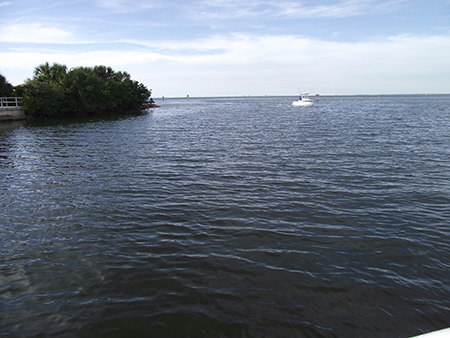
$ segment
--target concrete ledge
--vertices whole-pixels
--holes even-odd
[[[1,108],[0,109],[0,121],[8,121],[21,120],[25,119],[25,116],[24,111],[22,107],[3,107]]]

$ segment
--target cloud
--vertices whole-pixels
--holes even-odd
[[[8,6],[12,3],[8,2],[0,2],[0,7],[3,7]]]
[[[246,17],[269,17],[273,18],[280,17],[284,17],[288,19],[301,18],[311,19],[316,18],[344,18],[367,14],[372,14],[385,13],[391,9],[395,8],[398,4],[403,2],[403,0],[389,0],[385,1],[363,0],[343,0],[323,5],[306,5],[301,2],[289,0],[272,1],[250,0],[239,1],[233,0],[205,0],[199,2],[195,9],[191,9],[191,13],[198,10],[204,18],[227,20]]]
[[[13,79],[8,71],[28,70],[26,77],[30,77],[35,66],[45,62],[65,63],[68,67],[104,65],[129,72],[135,79],[154,89],[154,95],[183,96],[189,93],[193,96],[236,95],[272,95],[295,94],[299,89],[327,94],[425,93],[450,93],[450,58],[450,36],[396,36],[372,41],[347,43],[304,38],[288,35],[272,35],[258,36],[237,34],[225,36],[216,36],[190,41],[171,41],[162,43],[156,48],[143,48],[156,44],[149,41],[134,41],[134,47],[128,44],[126,50],[118,45],[116,49],[102,51],[68,52],[45,50],[21,50],[0,52],[0,61],[4,75],[16,85],[25,78]]]
[[[123,13],[128,12],[137,12],[157,7],[160,7],[160,3],[151,1],[141,0],[136,0],[132,1],[128,0],[96,0],[96,5],[101,8],[109,10],[115,12]]]
[[[397,3],[399,1],[384,1],[384,2],[368,0],[346,0],[333,4],[314,6],[306,6],[300,3],[294,2],[290,2],[278,3],[275,5],[278,9],[278,15],[290,17],[313,18],[321,18],[325,17],[340,18],[352,17],[367,14],[377,14],[381,10],[385,12],[390,7]]]
[[[25,43],[64,43],[73,42],[74,38],[72,32],[60,28],[39,23],[30,23],[28,24],[14,24],[6,26],[0,28],[0,41],[4,42]]]
[[[231,19],[257,17],[267,15],[269,11],[274,9],[272,2],[268,1],[250,0],[239,1],[231,0],[204,0],[206,1],[201,1],[195,6],[190,6],[186,9],[188,13],[200,13],[201,17],[213,19]]]

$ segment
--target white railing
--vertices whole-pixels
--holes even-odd
[[[22,97],[0,97],[0,108],[7,108],[18,107],[22,107]]]

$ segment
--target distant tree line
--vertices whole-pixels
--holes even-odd
[[[33,78],[27,80],[25,84],[15,87],[16,95],[24,97],[23,106],[26,114],[37,117],[51,117],[84,116],[107,112],[138,110],[145,104],[153,103],[150,91],[142,84],[131,79],[129,74],[125,72],[117,72],[106,66],[84,67],[78,67],[68,70],[65,65],[45,63],[35,68]]]

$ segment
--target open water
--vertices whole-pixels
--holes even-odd
[[[69,121],[3,123],[0,127],[0,337],[407,337],[450,326],[450,96],[384,96],[376,97],[324,97],[311,108],[291,107],[294,97],[178,99],[159,101],[161,108],[126,117]]]

